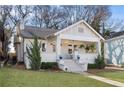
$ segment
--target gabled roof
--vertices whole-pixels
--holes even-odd
[[[61,30],[50,29],[37,27],[33,26],[24,26],[24,27],[23,31],[22,29],[20,33],[22,37],[27,38],[33,38],[33,34],[34,35],[40,38],[45,39],[50,36],[57,35],[61,33],[67,29],[72,27],[83,22],[86,26],[94,32],[94,34],[95,34],[104,41],[105,39],[96,31],[87,23],[83,20],[80,21],[75,23]]]
[[[104,41],[105,39],[95,30],[86,22],[83,20],[80,21],[75,23],[63,29],[58,32],[55,33],[55,35],[57,35],[63,32],[64,31],[66,31],[66,29],[70,28],[77,25],[78,24],[83,23],[90,29],[100,38]]]
[[[124,35],[124,31],[121,31],[117,32],[110,32],[110,35],[108,39],[109,39],[117,37]]]
[[[124,31],[121,31],[117,32],[111,32],[109,37],[107,38],[106,42],[109,41],[116,40],[122,38],[124,38]]]
[[[38,36],[36,37],[44,39],[50,36],[54,35],[54,33],[55,33],[59,30],[51,29],[42,28],[31,26],[25,26],[24,28],[20,33],[22,37],[27,38],[33,38],[33,35]]]

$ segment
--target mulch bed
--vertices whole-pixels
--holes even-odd
[[[19,63],[14,66],[14,67],[18,69],[26,69],[25,65],[23,64],[25,63],[19,64]]]
[[[88,71],[87,72],[92,74],[96,74],[100,72],[112,72],[119,71],[119,70],[107,69],[88,69]]]
[[[24,64],[16,64],[15,66],[11,66],[11,67],[16,69],[27,70],[28,71],[29,70],[30,71],[35,71],[33,70],[28,69],[28,70],[26,68]],[[57,68],[54,68],[50,69],[41,69],[38,71],[43,71],[44,72],[46,71],[49,72],[47,71],[52,72],[63,72],[61,69]]]

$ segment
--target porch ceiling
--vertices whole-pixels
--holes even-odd
[[[61,39],[61,43],[66,44],[73,44],[71,43],[75,44],[79,44],[79,45],[83,43],[86,44],[97,43],[95,42],[85,41],[75,40],[65,39]]]

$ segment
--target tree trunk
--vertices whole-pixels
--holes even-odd
[[[4,31],[4,27],[2,25],[2,37],[1,35],[2,39],[1,37],[2,47],[3,55],[2,55],[4,58],[5,54],[5,43],[4,45],[5,38]]]
[[[1,38],[2,36],[1,40],[2,44],[2,49],[3,55],[1,55],[2,57],[2,61],[4,61],[3,65],[7,65],[8,59],[9,61],[9,56],[8,58],[7,53],[5,43],[5,32],[4,27],[1,28],[2,32]]]

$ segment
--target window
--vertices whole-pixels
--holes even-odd
[[[72,49],[68,49],[68,54],[72,54]]]
[[[78,45],[74,45],[74,48],[78,47],[76,46]]]
[[[42,43],[42,51],[45,52],[46,50],[45,43]]]
[[[79,27],[78,30],[78,32],[83,33],[84,31],[85,30],[81,27]]]
[[[70,43],[68,46],[72,46]]]
[[[55,48],[56,48],[54,44],[53,47],[53,52],[57,51],[56,50]]]
[[[77,45],[74,45],[74,50],[77,50]]]

